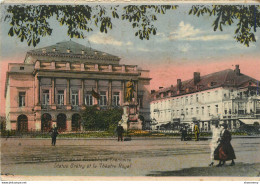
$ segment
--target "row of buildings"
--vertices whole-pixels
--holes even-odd
[[[157,91],[154,90],[150,91],[150,83],[149,70],[144,70],[135,65],[128,65],[120,64],[120,58],[116,56],[84,46],[72,41],[65,41],[44,48],[28,51],[25,58],[24,63],[15,63],[9,64],[6,79],[5,91],[7,130],[30,131],[48,131],[54,124],[58,127],[60,131],[77,131],[82,130],[81,117],[80,110],[84,107],[98,105],[102,109],[124,106],[125,102],[126,88],[127,81],[133,80],[135,88],[134,98],[138,105],[138,113],[144,124],[143,129],[177,129],[184,124],[193,127],[193,121],[199,121],[201,131],[209,131],[211,120],[218,119],[227,123],[232,130],[237,129],[242,124],[252,124],[260,122],[260,100],[259,81],[241,73],[238,64],[234,70],[228,69],[200,77],[200,73],[194,72],[194,78],[186,81],[178,79],[176,85],[165,88],[161,88]],[[101,96],[99,99],[93,98],[93,91]]]
[[[234,70],[229,69],[203,76],[200,76],[200,72],[194,72],[193,78],[182,82],[181,79],[177,79],[177,85],[166,88],[162,88],[157,91],[152,91],[152,99],[150,107],[153,129],[157,129],[170,127],[173,128],[182,125],[186,125],[193,129],[194,122],[199,122],[200,131],[209,131],[212,120],[219,120],[225,123],[227,123],[230,130],[236,130],[243,124],[247,124],[251,125],[255,124],[259,125],[260,119],[260,96],[259,81],[243,74],[240,71],[239,65],[236,65]]]

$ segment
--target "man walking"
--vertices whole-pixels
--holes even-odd
[[[55,146],[56,144],[56,137],[57,137],[59,133],[58,132],[57,127],[54,126],[54,127],[51,131],[52,142],[52,146]]]
[[[122,126],[120,125],[122,124],[118,124],[117,129],[116,129],[118,137],[118,142],[121,138],[121,141],[123,141],[123,136],[124,130]]]
[[[199,136],[200,130],[199,132],[198,122],[196,122],[194,127],[195,141],[198,141],[199,140]]]

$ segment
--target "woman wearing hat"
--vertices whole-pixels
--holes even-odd
[[[219,154],[214,156],[218,156],[220,161],[218,165],[216,166],[221,166],[225,164],[226,161],[232,160],[231,162],[231,166],[235,165],[234,159],[236,159],[236,158],[233,147],[232,148],[231,141],[231,134],[227,129],[227,124],[223,124],[221,125],[224,129],[221,134],[220,144],[217,149],[217,153]]]
[[[219,126],[219,121],[217,120],[212,122],[212,138],[210,143],[211,155],[210,154],[211,162],[209,165],[209,166],[213,166],[214,164],[214,155],[215,151],[217,148],[219,144],[220,140],[220,135],[223,130],[223,127]]]

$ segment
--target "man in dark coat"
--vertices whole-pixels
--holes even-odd
[[[52,142],[52,146],[55,146],[56,144],[56,138],[58,135],[59,134],[58,131],[57,127],[54,127],[51,131]]]
[[[181,141],[186,141],[187,139],[186,140],[187,134],[187,127],[186,126],[182,128],[181,127],[180,133],[181,131]]]
[[[124,130],[122,126],[120,125],[122,124],[118,124],[116,131],[118,136],[118,142],[121,138],[121,141],[123,141],[123,136]]]
[[[224,125],[221,125],[224,129],[221,134],[220,144],[219,145],[216,149],[215,154],[214,152],[216,160],[219,160],[219,164],[216,166],[221,166],[225,164],[225,162],[231,160],[231,166],[235,165],[234,159],[236,159],[235,153],[233,148],[231,144],[231,134],[227,129],[227,124],[222,124]]]

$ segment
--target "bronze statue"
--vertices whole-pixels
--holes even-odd
[[[131,78],[131,80],[127,82],[126,87],[126,100],[129,102],[131,102],[133,97],[134,97],[134,90],[135,92],[134,88],[134,84],[132,80]]]

